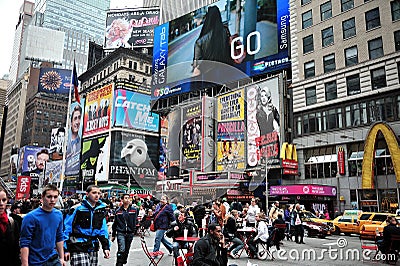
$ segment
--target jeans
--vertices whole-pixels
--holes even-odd
[[[154,243],[153,252],[159,251],[160,247],[160,243],[164,243],[163,244],[167,249],[170,253],[174,250],[173,249],[172,245],[169,241],[165,239],[165,231],[167,230],[159,229],[157,231],[156,229],[155,239]]]
[[[50,258],[45,263],[44,262],[42,266],[61,266],[61,265],[58,254],[57,254],[55,255],[54,255]]]
[[[234,237],[231,241],[233,244],[229,251],[230,251],[234,254],[237,254],[239,250],[240,250],[244,247],[244,243],[239,239],[240,238]]]
[[[173,242],[172,247],[173,245],[173,250],[174,256],[175,258],[179,257],[180,254],[179,251],[180,248],[186,249],[189,248],[189,243],[185,243]]]
[[[127,263],[127,260],[130,248],[133,238],[133,233],[123,233],[117,232],[117,241],[118,245],[117,258],[117,265],[122,265]]]

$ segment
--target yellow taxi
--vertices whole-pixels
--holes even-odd
[[[364,239],[369,239],[367,238],[373,239],[377,236],[382,236],[383,230],[384,228],[387,224],[385,219],[384,221],[379,223],[380,222],[370,223],[372,224],[364,223],[360,228],[360,237],[362,237]],[[397,221],[400,223],[400,216],[396,216]],[[388,216],[392,214],[387,214],[387,215]]]
[[[349,235],[353,233],[354,233],[358,234],[359,232],[358,218],[362,212],[361,210],[345,210],[342,216],[338,216],[333,220],[333,224],[335,229],[334,233],[337,234],[344,233],[345,235]]]

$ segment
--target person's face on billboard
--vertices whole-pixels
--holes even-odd
[[[260,97],[261,103],[263,106],[267,106],[270,102],[271,104],[271,94],[269,90],[267,89],[262,89],[260,93]]]
[[[49,155],[45,153],[42,153],[37,156],[36,165],[39,170],[43,170],[47,161],[49,160]]]
[[[64,141],[65,136],[65,132],[59,131],[57,137],[57,143],[62,145]]]
[[[81,112],[77,111],[74,111],[72,115],[72,117],[71,130],[73,135],[77,135],[79,131],[80,125],[81,116]]]

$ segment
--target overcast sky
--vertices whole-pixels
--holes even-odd
[[[8,74],[10,65],[15,31],[15,27],[18,21],[19,10],[24,0],[0,0],[0,35],[3,41],[0,41],[0,79],[6,74]],[[143,3],[143,0],[111,0],[110,8],[116,8],[133,7],[132,4],[136,7]],[[31,0],[31,2],[36,2],[33,0]]]

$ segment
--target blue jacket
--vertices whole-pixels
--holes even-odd
[[[132,233],[132,234],[136,232],[137,221],[138,209],[135,207],[131,205],[125,210],[123,206],[120,207],[116,210],[115,215],[114,221],[112,225],[112,236],[115,237],[117,233],[117,232],[124,233]]]
[[[174,217],[172,208],[170,204],[167,204],[163,209],[164,205],[158,204],[155,211],[154,216],[154,226],[156,230],[160,229],[163,230],[167,230],[172,222],[175,221],[175,217]],[[159,215],[157,214],[160,213]]]
[[[70,212],[64,220],[64,247],[66,252],[87,252],[98,251],[100,242],[103,250],[110,250],[110,244],[107,224],[105,219],[106,215],[106,204],[99,200],[94,208],[90,205],[85,196],[81,204],[71,208]]]

